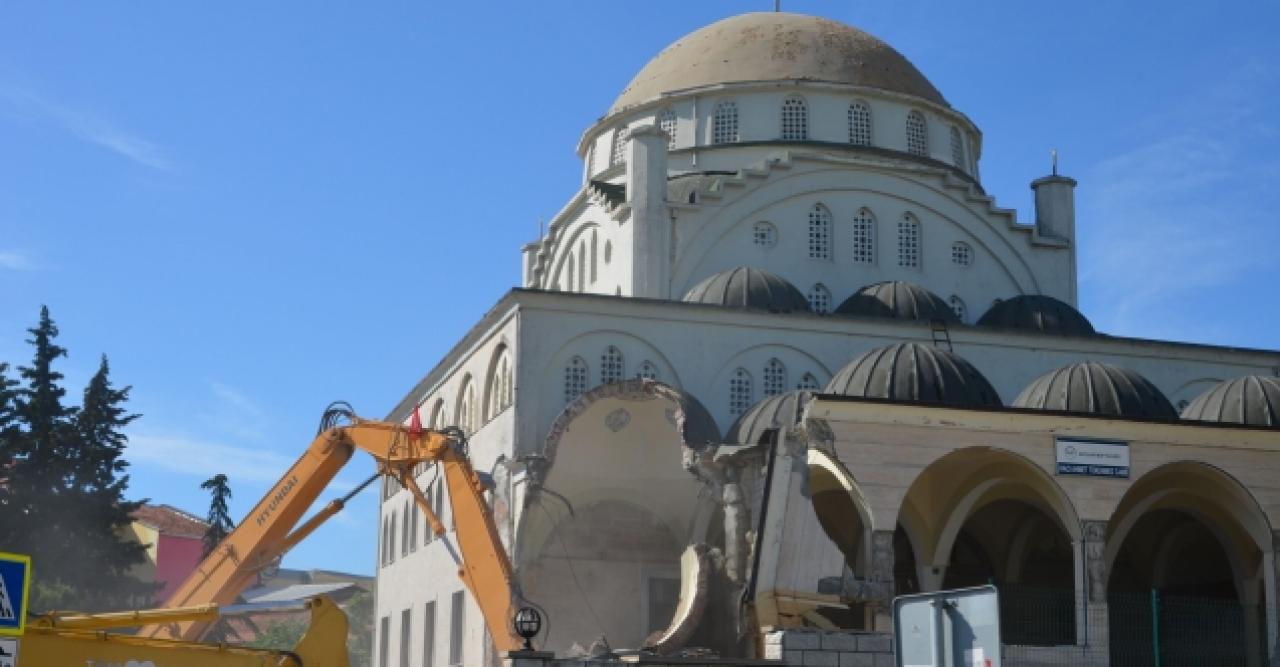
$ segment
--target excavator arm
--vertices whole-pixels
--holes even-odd
[[[495,644],[500,651],[516,650],[521,644],[511,625],[520,594],[511,563],[500,539],[478,475],[459,450],[453,437],[430,429],[410,429],[398,424],[358,418],[348,414],[353,423],[323,429],[303,454],[242,521],[197,567],[164,604],[164,608],[230,604],[268,566],[317,528],[325,520],[342,509],[346,499],[333,501],[300,527],[294,527],[356,450],[364,450],[376,460],[379,474],[392,476],[411,492],[433,532],[444,542],[458,567],[458,574],[478,603]],[[427,461],[439,464],[454,514],[456,545],[451,540],[412,475],[413,466]],[[140,636],[167,639],[197,640],[206,630],[210,621],[196,619],[146,626],[139,631]]]

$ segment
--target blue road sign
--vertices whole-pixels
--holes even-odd
[[[0,552],[0,635],[23,635],[27,613],[27,603],[29,594],[31,570],[31,558],[27,556]]]

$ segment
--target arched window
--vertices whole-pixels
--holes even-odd
[[[953,125],[950,129],[950,138],[952,159],[954,166],[962,168],[965,166],[965,152],[963,139],[960,130]]]
[[[674,149],[676,145],[677,117],[675,111],[669,108],[663,110],[658,116],[658,124],[660,129],[669,136],[668,149]]]
[[[956,316],[961,322],[965,322],[967,318],[967,307],[961,298],[956,295],[951,295],[948,300],[949,305]]]
[[[491,366],[485,401],[487,413],[486,420],[492,419],[512,404],[512,367],[508,348],[503,344],[497,350]]]
[[[775,358],[772,358],[766,363],[763,374],[763,390],[764,396],[774,396],[785,392],[787,385],[787,374],[785,366],[781,361]]]
[[[819,384],[817,378],[811,373],[805,373],[797,385],[797,389],[802,390],[815,391],[819,389]]]
[[[781,134],[783,140],[800,141],[808,139],[808,119],[807,106],[804,100],[799,97],[792,96],[783,101],[781,112]]]
[[[408,500],[408,514],[410,518],[409,522],[407,537],[409,553],[415,552],[417,548],[417,541],[420,509],[414,499]]]
[[[593,285],[598,280],[598,236],[597,232],[594,228],[591,233],[590,258],[590,280]]]
[[[620,381],[624,378],[624,360],[622,352],[613,345],[607,347],[601,356],[600,379],[600,384],[608,384]]]
[[[712,144],[734,143],[739,141],[738,112],[736,105],[733,101],[723,101],[716,105],[713,113],[712,136]]]
[[[388,525],[391,517],[384,517],[381,534],[381,556],[380,563],[385,566],[389,561],[389,555],[388,542],[389,532]]]
[[[439,398],[432,409],[428,423],[428,428],[433,429],[441,429],[447,426],[446,420],[445,403],[444,398]]]
[[[847,114],[848,118],[848,141],[852,144],[866,146],[871,145],[871,111],[867,103],[860,100],[850,104]]]
[[[831,308],[831,292],[821,283],[816,283],[810,289],[807,296],[812,311],[819,314],[826,314],[830,312]]]
[[[565,284],[565,291],[573,291],[575,283],[574,278],[575,260],[572,253],[570,253],[566,259],[565,264],[566,279]]]
[[[733,373],[730,379],[729,394],[729,414],[735,417],[744,413],[753,403],[753,385],[752,378],[749,372],[742,368],[738,368]]]
[[[388,564],[394,562],[395,558],[396,532],[397,520],[396,513],[393,511],[388,523],[389,527],[387,542],[388,547],[387,552],[388,556],[387,561]]]
[[[474,382],[469,374],[463,378],[456,411],[457,419],[457,426],[463,430],[469,436],[477,430],[477,415]]]
[[[919,223],[911,213],[905,213],[898,223],[897,264],[901,267],[918,267],[920,262],[920,232]]]
[[[809,257],[816,259],[830,259],[831,215],[828,209],[820,203],[814,205],[809,214]]]
[[[953,263],[963,266],[968,266],[972,264],[973,260],[973,255],[972,248],[967,244],[963,242],[957,242],[952,244],[952,259]]]
[[[615,165],[622,164],[625,160],[626,127],[622,126],[615,130],[611,154],[610,165]]]
[[[660,375],[656,366],[650,360],[644,360],[636,372],[636,378],[641,379],[656,380],[660,379]]]
[[[566,403],[574,401],[586,391],[588,368],[586,362],[580,357],[573,357],[564,368],[564,395]]]
[[[777,240],[777,231],[773,224],[766,221],[761,221],[754,224],[753,229],[753,241],[755,245],[762,247],[771,247],[775,245]]]
[[[868,209],[864,208],[859,210],[853,219],[852,232],[852,260],[857,263],[875,263],[875,219]]]
[[[586,263],[587,255],[586,251],[585,240],[580,240],[577,257],[578,263],[578,283],[577,287],[579,292],[585,291],[585,285],[587,277]]]
[[[916,155],[925,156],[929,155],[927,135],[927,126],[925,118],[920,112],[913,110],[908,115],[906,123],[906,135],[908,152]]]

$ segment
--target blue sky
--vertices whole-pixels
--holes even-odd
[[[381,417],[519,277],[519,249],[576,189],[581,170],[573,146],[638,69],[667,43],[717,18],[772,6],[771,1],[642,3],[8,3],[0,12],[0,359],[23,364],[31,353],[22,339],[47,303],[72,354],[61,367],[75,396],[106,352],[117,383],[134,385],[132,407],[145,415],[131,429],[132,493],[203,513],[208,502],[198,483],[217,471],[231,476],[239,518],[311,440],[320,411],[331,400],[346,399],[367,416]],[[861,27],[895,45],[985,132],[982,177],[987,190],[1030,221],[1030,181],[1048,172],[1050,148],[1060,150],[1062,172],[1077,178],[1082,310],[1106,333],[1280,349],[1280,307],[1273,303],[1280,276],[1280,49],[1272,34],[1280,14],[1276,3],[939,3],[869,0],[853,3],[783,2],[786,10],[824,15]],[[376,495],[369,492],[286,559],[286,565],[372,573],[376,559]],[[356,459],[323,501],[368,476],[372,464]]]

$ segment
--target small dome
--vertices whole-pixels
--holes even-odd
[[[982,374],[966,360],[952,352],[936,347],[913,343],[901,343],[869,351],[842,368],[825,388],[825,393],[871,398],[973,406],[1002,406],[1001,401],[996,391]]]
[[[810,391],[797,390],[768,397],[758,402],[741,415],[729,429],[725,438],[725,443],[750,445],[759,444],[761,439],[767,431],[792,426],[798,423],[803,412],[804,407],[812,396]]]
[[[794,286],[775,274],[749,267],[741,267],[715,274],[696,285],[685,294],[682,301],[763,310],[782,313],[795,311],[809,312],[810,308],[807,298]]]
[[[960,322],[954,312],[942,298],[924,288],[912,283],[900,281],[885,281],[863,287],[843,302],[834,312],[838,314],[883,317],[912,320],[942,320],[948,322]]]
[[[1057,369],[1041,376],[1028,385],[1013,402],[1014,407],[1128,417],[1139,417],[1172,419],[1177,417],[1176,411],[1164,395],[1149,380],[1129,369],[1096,362],[1082,362]]]
[[[730,17],[704,27],[679,39],[659,53],[634,77],[611,107],[610,113],[646,102],[665,94],[719,84],[758,81],[807,81],[865,86],[913,96],[944,106],[948,104],[935,87],[902,55],[883,41],[860,30],[836,21],[812,16],[778,12],[759,12]]]
[[[1090,322],[1077,310],[1068,304],[1053,297],[1042,295],[1020,295],[1012,298],[998,301],[978,320],[977,325],[1026,330],[1065,335],[1094,335],[1095,330]]]
[[[1182,412],[1181,418],[1191,420],[1225,422],[1259,426],[1280,427],[1280,378],[1254,375],[1221,382],[1203,393],[1190,403]]]

